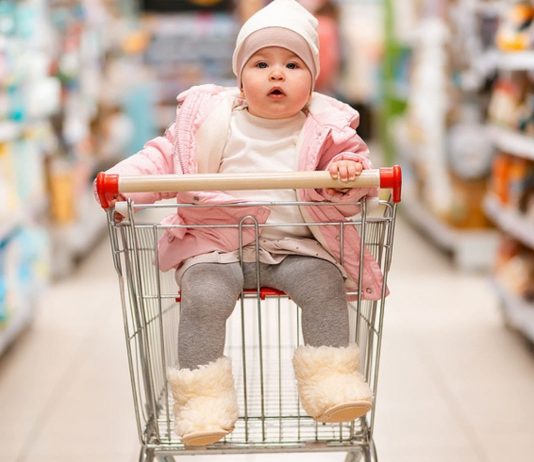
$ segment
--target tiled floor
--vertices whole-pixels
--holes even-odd
[[[504,328],[491,287],[483,275],[459,273],[446,258],[400,220],[397,232],[395,257],[390,279],[391,294],[386,316],[377,410],[375,439],[381,462],[531,462],[534,452],[534,355],[521,337]],[[128,462],[137,460],[138,447],[124,344],[118,291],[107,244],[105,240],[71,278],[55,285],[43,296],[40,310],[31,328],[0,361],[0,461],[5,462]],[[197,456],[196,461],[264,461],[284,458],[281,454],[268,455]],[[344,461],[344,454],[320,454],[291,455],[293,461]]]

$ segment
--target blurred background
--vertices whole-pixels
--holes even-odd
[[[322,68],[316,90],[333,95],[357,109],[361,116],[360,135],[369,143],[375,166],[401,164],[404,181],[386,317],[375,434],[380,461],[532,462],[534,397],[534,2],[505,0],[301,0],[319,19]],[[96,174],[135,152],[174,121],[176,94],[199,83],[235,84],[230,64],[236,35],[242,22],[268,1],[257,0],[1,0],[0,5],[0,448],[2,462],[136,461],[138,448],[122,328],[118,287],[110,255],[105,216],[93,197],[92,182]],[[305,460],[343,460],[343,454],[307,454]],[[234,460],[264,460],[285,455],[229,456]]]

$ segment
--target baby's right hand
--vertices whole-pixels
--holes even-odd
[[[339,161],[333,162],[329,165],[328,170],[330,174],[333,179],[338,179],[342,182],[354,181],[356,177],[360,175],[363,169],[362,163],[358,160],[343,160]],[[345,193],[351,189],[337,188],[327,188],[326,191],[328,194]]]

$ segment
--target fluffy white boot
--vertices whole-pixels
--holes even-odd
[[[356,344],[340,348],[323,346],[319,347],[303,346],[297,348],[293,360],[301,403],[305,411],[317,421],[330,423],[350,421],[363,415],[371,409],[373,399],[372,390],[358,371],[359,361],[359,350]]]
[[[232,431],[238,416],[237,403],[230,360],[224,356],[217,360],[193,370],[187,369],[168,369],[167,377],[174,398],[175,432],[187,446],[204,446],[216,442]]]

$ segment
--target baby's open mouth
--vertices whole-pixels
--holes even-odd
[[[285,94],[281,89],[275,88],[276,89],[272,89],[269,93],[269,95],[277,96],[281,96]]]

